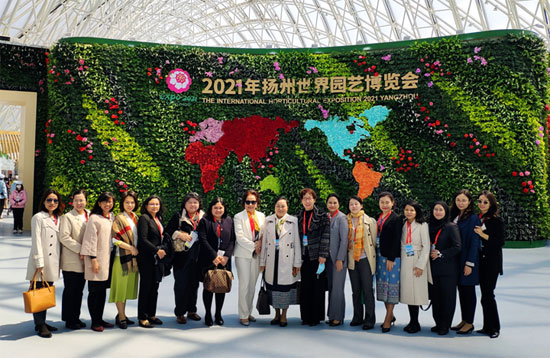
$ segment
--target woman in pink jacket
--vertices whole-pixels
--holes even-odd
[[[23,224],[23,217],[24,209],[27,199],[27,195],[22,183],[19,180],[16,184],[15,189],[9,196],[10,206],[13,212],[14,218],[14,225],[13,234],[22,234]]]

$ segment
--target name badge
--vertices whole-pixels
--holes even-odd
[[[414,256],[414,250],[412,244],[408,244],[404,246],[406,253],[407,256]]]
[[[376,247],[380,247],[380,236],[377,236],[376,239]]]
[[[486,230],[486,227],[484,223],[483,223],[481,227],[481,230],[484,231]]]
[[[435,244],[431,244],[431,251],[435,250]]]
[[[217,255],[218,256],[224,256],[225,252],[224,250],[218,250]]]
[[[275,241],[275,245],[276,249],[279,249],[279,244],[280,246],[279,241],[279,239],[276,239]]]
[[[304,247],[308,246],[308,239],[307,235],[304,235],[302,241],[302,243]]]
[[[184,245],[185,247],[190,248],[192,247],[194,243],[198,241],[198,233],[196,231],[192,231],[190,235],[191,237],[191,241],[187,242],[187,240]]]

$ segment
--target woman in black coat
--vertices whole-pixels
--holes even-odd
[[[174,214],[166,228],[167,234],[171,237],[174,244],[174,255],[172,261],[174,280],[175,307],[174,311],[178,324],[185,324],[188,318],[198,322],[201,318],[197,313],[197,294],[199,283],[199,277],[198,262],[199,254],[198,229],[200,221],[205,214],[201,209],[201,202],[198,193],[190,192],[183,199],[180,211]],[[187,318],[184,316],[187,312]]]
[[[312,326],[318,325],[325,317],[325,292],[328,286],[327,276],[324,267],[326,259],[329,255],[330,235],[330,222],[327,214],[318,209],[315,205],[316,194],[311,188],[305,188],[300,191],[300,196],[303,207],[297,214],[300,239],[302,244],[302,257],[303,261],[301,269],[300,311],[302,323]],[[323,271],[318,274],[316,273],[322,269]]]
[[[430,262],[433,282],[429,287],[429,291],[432,304],[432,313],[435,323],[431,330],[441,335],[445,335],[449,332],[456,305],[456,290],[458,278],[458,263],[461,246],[460,232],[456,224],[449,222],[449,208],[446,203],[442,201],[438,201],[433,206],[429,224],[429,229],[431,245],[431,258]]]
[[[498,205],[495,196],[489,191],[485,190],[478,196],[478,204],[482,226],[476,226],[474,230],[480,236],[482,245],[479,268],[480,274],[481,303],[483,310],[483,328],[476,332],[486,334],[491,338],[496,338],[499,336],[500,324],[497,306],[494,293],[498,276],[503,274],[503,269],[502,248],[504,245],[504,224],[502,220],[498,215]]]
[[[207,212],[204,217],[200,222],[198,231],[200,246],[200,265],[203,276],[208,270],[216,267],[220,268],[224,267],[231,272],[231,257],[233,253],[236,238],[235,235],[232,218],[228,215],[225,202],[222,197],[216,197],[210,203]],[[213,293],[203,288],[203,301],[205,308],[205,324],[212,327],[213,323],[211,312],[211,308],[213,297]],[[224,323],[221,313],[225,297],[225,293],[216,293],[216,300],[215,323],[222,326]]]
[[[162,215],[164,207],[160,198],[156,195],[152,195],[145,200],[141,208],[141,216],[138,222],[138,238],[137,247],[139,252],[137,257],[137,261],[140,274],[138,302],[138,317],[140,326],[146,328],[151,328],[155,325],[162,325],[162,321],[156,317],[156,313],[159,283],[169,270],[169,262],[172,251],[172,243],[169,235],[166,234],[162,223]]]

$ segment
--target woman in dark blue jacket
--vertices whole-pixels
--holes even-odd
[[[429,287],[430,298],[432,303],[432,314],[436,325],[431,330],[441,335],[446,335],[451,325],[456,305],[456,293],[457,281],[459,272],[458,267],[458,261],[461,250],[461,246],[460,233],[457,225],[449,222],[449,209],[446,203],[439,201],[434,204],[429,222],[429,228],[431,247],[430,261],[433,283]]]
[[[459,263],[459,271],[458,288],[462,317],[461,322],[450,329],[456,330],[458,334],[467,334],[472,332],[474,328],[473,324],[476,306],[476,297],[475,286],[479,284],[479,262],[480,240],[478,235],[474,230],[476,226],[481,226],[481,222],[479,218],[473,211],[473,198],[470,192],[465,189],[461,189],[454,197],[451,210],[451,217],[458,226],[461,234],[462,248]]]

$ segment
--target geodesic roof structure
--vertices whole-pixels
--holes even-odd
[[[548,0],[312,0],[275,1],[271,0],[41,0],[0,0],[0,36],[10,37],[12,42],[34,45],[50,46],[62,37],[100,37],[117,39],[202,46],[255,48],[302,47],[321,47],[375,43],[443,36],[497,29],[524,29],[538,33],[549,46],[550,40],[550,6]]]

